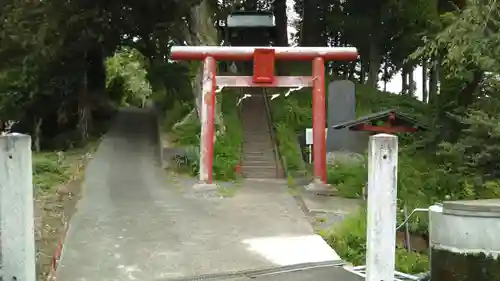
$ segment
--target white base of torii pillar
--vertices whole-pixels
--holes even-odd
[[[215,94],[216,88],[225,87],[283,87],[287,88],[300,87],[312,87],[313,127],[313,136],[315,145],[314,156],[314,172],[313,187],[326,184],[325,115],[325,73],[324,60],[352,61],[358,58],[357,48],[321,47],[243,47],[221,46],[173,46],[171,50],[171,60],[200,60],[204,62],[202,94],[200,152],[199,184],[195,185],[195,189],[214,189],[212,174],[213,155]],[[278,77],[274,76],[275,68],[275,60],[302,61],[312,61],[312,76],[284,76]],[[235,61],[246,61],[253,60],[253,76],[216,76],[216,60]]]

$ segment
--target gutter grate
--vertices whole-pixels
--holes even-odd
[[[161,279],[156,281],[199,281],[222,280],[229,280],[237,278],[244,279],[253,279],[260,276],[277,274],[282,273],[288,272],[299,271],[313,268],[324,267],[332,267],[334,266],[339,267],[345,264],[342,260],[337,261],[318,262],[312,263],[306,263],[288,266],[277,267],[265,269],[254,270],[238,271],[226,273],[214,274],[210,274],[188,277],[179,278],[171,279]]]

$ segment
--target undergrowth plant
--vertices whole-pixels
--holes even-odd
[[[73,177],[75,172],[74,167],[87,153],[91,153],[97,149],[97,143],[91,142],[85,146],[86,147],[64,151],[54,151],[33,153],[32,163],[33,169],[33,184],[35,191],[39,191],[43,192],[52,190],[52,188],[69,180]]]
[[[236,167],[240,160],[242,139],[243,135],[238,112],[237,99],[238,98],[236,94],[225,91],[219,95],[222,99],[222,112],[225,129],[224,133],[217,135],[214,145],[213,172],[214,179],[219,180],[233,180],[237,178],[236,171]],[[199,151],[200,136],[201,128],[198,119],[192,119],[180,126],[177,126],[172,132],[173,139],[174,143],[188,151]],[[198,174],[199,170],[199,153],[186,153],[183,161],[179,163],[186,169],[188,173],[194,176]],[[190,112],[186,108],[183,112]],[[171,120],[170,124],[175,123]]]
[[[302,157],[300,153],[297,148],[297,137],[295,132],[292,127],[288,125],[284,122],[279,122],[274,125],[275,130],[278,141],[278,148],[283,161],[282,162],[285,167],[287,172],[298,171],[301,167]]]
[[[298,132],[303,128],[308,127],[311,122],[312,114],[310,103],[307,99],[297,99],[296,96],[302,95],[300,94],[293,93],[294,96],[285,97],[283,92],[280,97],[277,98],[270,101],[272,120],[276,135],[278,148],[282,159],[283,165],[288,176],[292,173],[299,170],[304,166],[301,152],[298,143]]]
[[[358,213],[352,215],[346,218],[343,223],[335,227],[320,232],[320,234],[336,251],[342,258],[356,265],[364,265],[366,257],[366,211],[363,210]],[[396,250],[396,269],[401,272],[410,273],[420,273],[428,271],[428,256],[414,252],[410,252],[405,249],[397,247]]]

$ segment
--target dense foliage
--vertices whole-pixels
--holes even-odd
[[[149,87],[155,92],[165,93],[167,88],[181,87],[176,77],[166,76],[168,48],[173,40],[182,40],[182,32],[188,25],[185,20],[191,6],[202,1],[110,1],[13,1],[7,0],[2,2],[0,14],[0,119],[3,125],[15,122],[14,130],[33,134],[36,148],[50,147],[54,137],[71,132],[76,142],[84,141],[94,130],[99,117],[110,110],[110,104],[117,103],[138,104],[143,97],[151,94]],[[121,83],[129,93],[130,98],[124,98],[125,91],[120,92]],[[117,51],[122,54],[105,63]],[[147,70],[147,81],[134,79],[144,77]],[[116,80],[118,72],[123,81]],[[110,94],[105,90],[112,87]]]

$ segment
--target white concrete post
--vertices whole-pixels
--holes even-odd
[[[396,136],[385,134],[379,134],[370,137],[368,156],[368,173],[367,226],[366,281],[390,281],[394,280],[395,265],[396,227],[397,197],[397,174],[398,152],[398,140]]]
[[[8,134],[4,136],[0,136],[0,229],[1,243],[0,247],[2,272],[3,280],[7,281],[31,281],[36,280],[35,257],[34,220],[32,170],[31,137],[27,135],[17,134]]]

